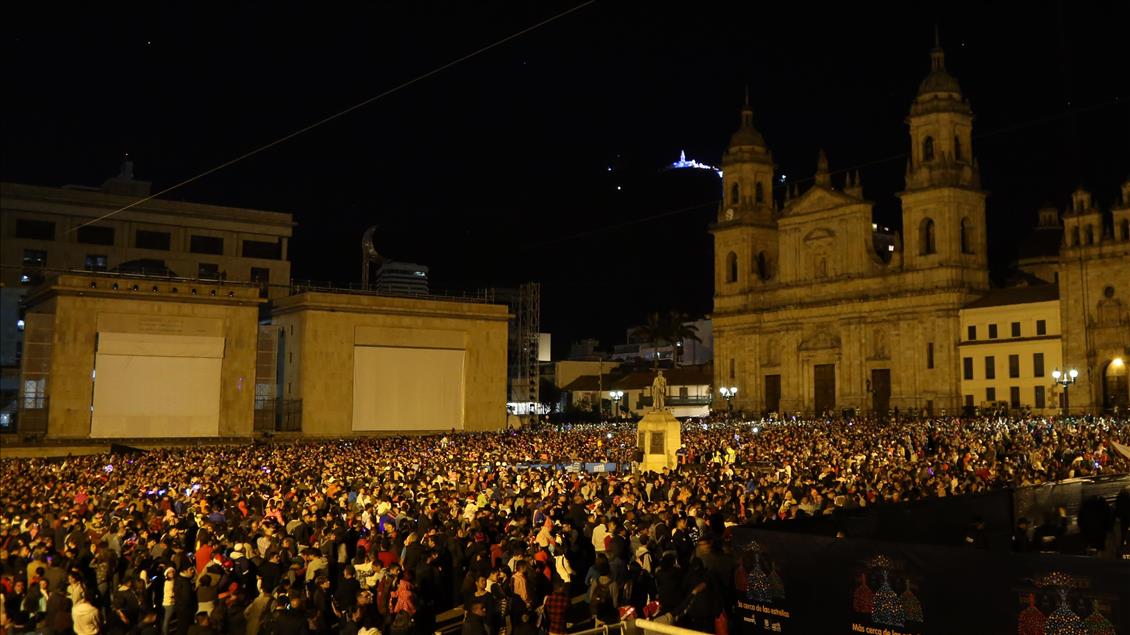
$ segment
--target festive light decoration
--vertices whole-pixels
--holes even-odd
[[[689,169],[712,170],[720,177],[724,176],[722,170],[712,166],[693,160],[694,159],[688,161],[685,156],[685,151],[681,150],[679,160],[669,165],[667,169]]]
[[[747,593],[747,599],[765,602],[769,601],[771,596],[771,591],[769,581],[760,563],[760,554],[754,552],[754,565],[751,570],[747,575],[746,587]]]
[[[1089,635],[1116,635],[1116,631],[1113,624],[1103,615],[1099,608],[1098,601],[1093,599],[1092,604],[1092,612],[1085,621],[1086,628]]]
[[[869,614],[872,612],[873,606],[874,594],[868,585],[866,573],[860,573],[860,582],[853,594],[853,600],[852,604],[854,612]]]
[[[785,599],[785,590],[783,581],[778,572],[774,563],[769,576],[769,582],[770,594],[773,599]]]
[[[903,626],[906,620],[905,610],[899,597],[894,591],[889,582],[888,570],[881,570],[881,577],[882,581],[878,590],[874,595],[871,617],[873,622],[889,626]]]
[[[1046,635],[1044,630],[1046,619],[1042,612],[1036,607],[1035,600],[1035,594],[1029,594],[1029,605],[1022,610],[1018,616],[1018,635]]]
[[[1058,593],[1059,599],[1058,608],[1050,614],[1046,622],[1044,631],[1045,635],[1087,635],[1087,630],[1082,621],[1068,606],[1067,598],[1068,594],[1068,588],[1061,588]]]
[[[924,618],[922,606],[920,601],[913,592],[909,580],[905,590],[900,596],[906,616],[906,620],[912,622],[924,622]]]

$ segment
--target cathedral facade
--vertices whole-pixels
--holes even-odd
[[[826,159],[821,152],[813,186],[802,194],[789,190],[782,206],[771,195],[774,176],[773,156],[755,127],[748,99],[723,161],[723,199],[711,230],[715,247],[714,298],[715,386],[738,386],[734,407],[754,412],[819,413],[844,409],[883,412],[893,409],[956,413],[971,400],[962,390],[962,308],[989,293],[985,198],[972,148],[972,111],[955,78],[946,71],[943,50],[934,47],[929,75],[922,81],[908,117],[911,149],[901,198],[903,235],[886,232],[872,222],[872,204],[863,198],[858,174],[848,174],[842,187],[832,186]],[[1086,205],[1076,205],[1064,215],[1064,253],[1052,257],[1054,270],[1077,260],[1096,259],[1090,274],[1085,266],[1063,271],[1065,291],[1083,287],[1097,299],[1112,293],[1108,300],[1130,294],[1130,241],[1119,234],[1127,210],[1115,211],[1113,232],[1103,232],[1103,218],[1090,209],[1089,195]],[[1106,312],[1100,336],[1080,335],[1094,320],[1088,304],[1076,306],[1074,297],[1063,307],[1065,360],[1077,355],[1081,373],[1088,358],[1095,366],[1079,380],[1090,382],[1130,347],[1130,322],[1120,304]],[[1105,388],[1089,386],[1072,394],[1072,407],[1098,406]],[[1070,245],[1071,227],[1090,221],[1090,244],[1084,228],[1076,247]]]

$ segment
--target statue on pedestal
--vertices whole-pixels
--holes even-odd
[[[662,411],[665,407],[665,401],[667,386],[667,382],[663,375],[663,371],[658,369],[656,378],[653,381],[651,391],[652,389],[653,404],[652,411]]]

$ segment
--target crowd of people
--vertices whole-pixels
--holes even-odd
[[[180,635],[424,634],[434,631],[437,615],[462,607],[464,635],[562,634],[581,623],[617,623],[625,614],[643,615],[710,632],[741,591],[751,562],[729,544],[731,526],[773,523],[860,507],[966,494],[1083,476],[1130,473],[1130,463],[1115,443],[1130,443],[1127,422],[1101,418],[1060,420],[981,417],[884,422],[863,418],[817,421],[687,422],[682,430],[683,464],[662,473],[630,471],[591,474],[566,467],[587,461],[633,466],[639,458],[632,424],[593,424],[518,431],[240,445],[199,446],[126,454],[2,460],[0,474],[0,628],[6,633]],[[1125,545],[1130,509],[1125,505],[1116,513],[1114,536]]]

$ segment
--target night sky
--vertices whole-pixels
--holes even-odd
[[[861,168],[865,196],[876,203],[876,221],[896,226],[908,138],[903,120],[928,66],[934,23],[938,23],[949,66],[976,112],[974,146],[986,188],[994,277],[1001,280],[1018,237],[1034,224],[1037,206],[1049,201],[1061,206],[1078,183],[1088,186],[1105,209],[1130,171],[1130,70],[1125,2],[900,6],[897,12],[865,13],[858,2],[825,8],[805,3],[681,3],[625,3],[602,0],[272,149],[170,194],[169,198],[292,212],[298,224],[291,252],[295,279],[359,280],[358,243],[365,226],[378,224],[377,248],[388,257],[430,265],[433,289],[464,290],[543,282],[543,323],[560,355],[572,339],[592,335],[614,344],[651,309],[708,313],[712,296],[711,242],[706,228],[715,215],[720,181],[706,172],[661,172],[684,148],[690,158],[717,165],[737,121],[744,86],[748,84],[758,125],[788,181],[806,185],[822,146],[835,170]],[[133,157],[137,176],[165,188],[579,4],[558,2],[418,2],[396,6],[265,3],[238,6],[173,3],[5,3],[2,24],[5,70],[3,180],[46,185],[98,184],[116,172],[123,152]]]

